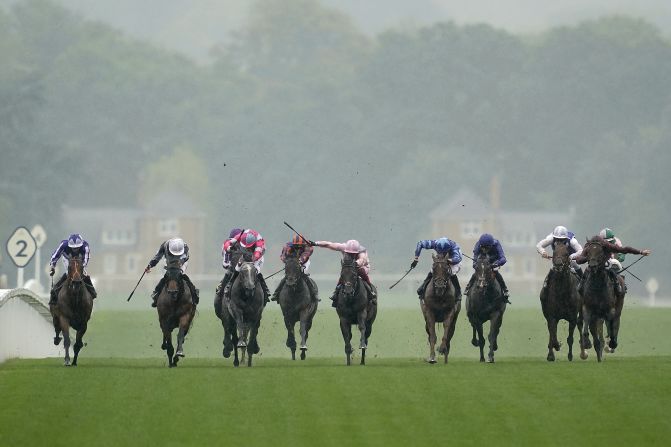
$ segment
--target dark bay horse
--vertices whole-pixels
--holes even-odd
[[[560,351],[560,344],[557,338],[557,328],[559,320],[566,320],[569,325],[567,342],[568,346],[568,360],[573,361],[573,337],[576,325],[579,329],[580,344],[581,352],[580,357],[584,360],[587,356],[584,345],[582,330],[583,326],[582,315],[582,300],[578,292],[578,281],[571,269],[570,253],[569,246],[564,244],[557,244],[553,250],[552,261],[553,265],[548,275],[546,288],[540,293],[540,298],[543,314],[546,319],[549,335],[547,361],[555,361],[554,351]]]
[[[436,363],[435,345],[437,341],[436,324],[442,322],[444,330],[441,345],[437,351],[444,356],[444,362],[447,363],[451,340],[455,330],[457,319],[461,309],[461,302],[456,301],[456,292],[451,280],[451,269],[448,257],[440,255],[433,255],[432,280],[426,287],[423,300],[419,303],[425,320],[425,329],[427,333],[430,347],[430,352],[427,362],[432,364]]]
[[[223,320],[225,332],[224,346],[224,354],[226,358],[226,343],[230,340],[235,349],[234,366],[239,366],[238,349],[246,350],[247,358],[247,366],[252,366],[252,356],[260,351],[257,336],[264,307],[264,295],[262,287],[258,281],[256,268],[253,262],[243,262],[240,266],[239,273],[231,286],[230,298],[223,298],[231,318]]]
[[[623,304],[624,296],[618,296],[615,292],[615,286],[606,269],[606,262],[609,255],[605,250],[598,237],[594,237],[585,244],[583,254],[587,257],[588,267],[583,280],[582,295],[583,303],[582,307],[584,320],[583,333],[583,340],[589,336],[588,331],[592,334],[592,338],[597,357],[597,361],[601,362],[604,346],[601,326],[604,321],[610,337],[609,346],[613,351],[617,346],[620,321]]]
[[[180,358],[184,357],[183,344],[186,336],[191,327],[195,315],[196,307],[193,303],[191,294],[189,288],[181,277],[182,275],[181,269],[176,267],[171,267],[166,269],[167,281],[160,293],[157,299],[157,307],[158,315],[163,337],[162,349],[166,351],[169,363],[169,367],[176,367]],[[177,350],[175,351],[172,341],[172,330],[179,328],[177,339]]]
[[[480,362],[485,362],[484,349],[485,341],[483,333],[483,323],[490,321],[488,362],[494,363],[494,353],[498,348],[497,339],[501,326],[507,303],[493,269],[487,256],[479,256],[475,263],[474,282],[469,292],[466,303],[467,316],[473,328],[472,345],[478,347],[480,351]]]
[[[377,314],[377,303],[369,299],[366,288],[358,273],[358,266],[354,258],[345,254],[341,263],[340,284],[341,286],[337,296],[337,303],[336,310],[339,317],[341,330],[345,345],[345,351],[347,358],[347,366],[351,365],[352,348],[351,343],[352,332],[351,327],[354,323],[359,327],[360,335],[361,365],[365,365],[365,355],[367,347],[367,342],[372,330],[372,326]]]
[[[287,337],[286,346],[291,350],[292,360],[295,360],[296,342],[294,332],[294,327],[296,322],[300,322],[300,327],[301,343],[300,348],[301,352],[300,357],[303,361],[306,357],[308,333],[312,325],[312,321],[318,306],[317,302],[312,299],[307,283],[305,282],[313,280],[303,273],[302,266],[297,256],[287,256],[285,260],[285,285],[280,292],[278,301],[282,310],[284,321],[287,331]],[[317,290],[317,286],[313,283],[313,287]]]
[[[83,282],[83,267],[82,260],[76,256],[69,260],[67,278],[58,293],[57,303],[49,305],[55,331],[54,344],[58,345],[62,339],[58,335],[62,331],[65,351],[64,366],[77,366],[78,355],[84,344],[82,340],[87,330],[87,325],[90,318],[93,306],[93,300],[86,286]],[[71,342],[69,332],[70,326],[77,331],[76,340],[74,346],[74,356],[71,363],[69,351]]]

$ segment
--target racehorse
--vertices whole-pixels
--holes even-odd
[[[260,351],[257,340],[257,336],[264,307],[264,295],[262,287],[258,281],[256,268],[253,262],[243,262],[239,267],[239,273],[231,285],[230,298],[224,298],[225,304],[231,317],[231,319],[224,323],[224,328],[230,332],[225,335],[225,345],[229,337],[235,348],[234,366],[239,366],[238,350],[246,350],[247,358],[247,366],[252,366],[252,356]]]
[[[494,353],[498,348],[497,339],[502,323],[507,301],[502,292],[499,282],[487,256],[479,256],[476,261],[473,284],[469,291],[466,304],[467,315],[472,327],[472,346],[479,347],[480,355],[480,362],[485,362],[484,349],[485,341],[483,333],[483,325],[486,321],[490,321],[488,362],[494,363]]]
[[[557,338],[557,328],[559,320],[566,320],[569,325],[567,342],[568,346],[568,360],[573,361],[573,337],[576,325],[579,329],[580,345],[581,351],[580,356],[583,360],[587,358],[587,354],[585,350],[582,331],[583,326],[582,313],[582,300],[578,292],[578,282],[571,270],[571,266],[569,246],[564,244],[557,244],[553,250],[552,261],[553,265],[548,275],[546,288],[540,293],[540,298],[543,314],[547,322],[549,335],[547,361],[555,361],[554,351],[560,351],[560,344]]]
[[[341,330],[345,345],[345,351],[347,358],[347,366],[351,365],[352,348],[351,343],[352,332],[351,327],[354,323],[359,327],[360,335],[361,365],[365,365],[365,355],[367,347],[367,342],[372,330],[372,326],[377,314],[377,303],[369,298],[363,279],[359,277],[357,264],[355,258],[346,253],[341,262],[340,285],[337,300],[336,310],[339,317]]]
[[[83,281],[83,264],[81,258],[75,257],[69,260],[67,278],[58,293],[56,303],[49,305],[55,331],[54,345],[58,345],[62,339],[58,335],[62,331],[65,351],[64,366],[77,366],[78,355],[84,344],[82,340],[87,330],[87,325],[90,318],[93,306],[93,300],[91,295]],[[74,355],[71,363],[69,351],[71,342],[69,332],[70,327],[74,328],[77,332],[75,343],[73,347]]]
[[[582,291],[584,324],[583,329],[583,339],[588,338],[588,329],[591,334],[598,361],[601,362],[604,347],[602,331],[600,335],[600,324],[605,321],[610,338],[609,347],[613,350],[617,347],[619,329],[624,297],[615,293],[615,286],[606,269],[606,263],[608,255],[598,237],[592,237],[585,245],[583,252],[587,258],[588,266],[585,276]]]
[[[163,342],[161,348],[166,351],[169,363],[169,367],[176,367],[180,358],[184,357],[183,344],[186,336],[191,327],[195,315],[196,307],[193,303],[191,293],[188,287],[182,278],[182,273],[180,267],[166,267],[167,280],[157,299],[157,308],[160,325],[163,335]],[[179,328],[177,339],[177,350],[175,351],[172,341],[172,330]]]
[[[436,363],[435,345],[437,341],[436,324],[442,322],[444,330],[442,341],[438,352],[444,355],[444,362],[447,363],[451,340],[455,330],[457,319],[461,309],[461,302],[456,302],[456,292],[451,280],[451,267],[445,255],[433,255],[432,280],[426,287],[423,300],[419,303],[425,320],[425,329],[427,333],[430,347],[430,352],[427,362],[432,364]]]
[[[292,360],[295,360],[296,342],[294,334],[294,329],[295,323],[300,321],[300,327],[301,343],[300,348],[301,352],[300,357],[304,361],[306,357],[308,333],[312,325],[312,320],[317,310],[318,304],[312,298],[306,281],[312,281],[308,276],[303,273],[302,266],[297,256],[287,256],[285,260],[285,285],[280,292],[278,301],[282,310],[284,321],[287,331],[287,337],[286,346],[291,350]],[[313,281],[312,286],[317,290],[316,285]]]

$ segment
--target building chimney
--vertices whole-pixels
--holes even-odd
[[[493,211],[499,211],[501,203],[500,202],[500,182],[498,176],[493,176],[491,180],[490,189],[490,205]]]

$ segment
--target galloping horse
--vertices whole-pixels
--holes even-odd
[[[504,296],[494,271],[487,256],[479,256],[475,263],[474,282],[468,294],[466,305],[468,319],[472,326],[473,333],[471,342],[473,346],[479,347],[480,353],[480,362],[484,362],[484,349],[485,341],[483,333],[483,325],[486,321],[490,321],[488,362],[494,363],[494,353],[498,348],[497,339],[506,307],[507,300]]]
[[[451,340],[455,330],[458,315],[461,309],[461,302],[456,301],[455,289],[451,281],[451,267],[445,255],[433,255],[432,280],[426,287],[423,300],[419,303],[425,320],[425,329],[427,333],[430,347],[430,354],[426,361],[432,364],[436,363],[435,345],[437,341],[435,324],[442,322],[444,330],[442,341],[438,352],[444,355],[444,362],[447,363]]]
[[[568,360],[573,361],[573,335],[577,325],[579,329],[580,344],[581,352],[580,357],[584,360],[587,356],[584,345],[582,330],[583,326],[582,313],[582,300],[578,292],[578,286],[576,277],[571,271],[570,251],[568,246],[564,244],[557,244],[554,249],[552,259],[553,266],[548,275],[546,291],[540,293],[540,298],[543,314],[546,319],[549,335],[547,361],[555,361],[554,351],[560,351],[560,344],[557,338],[557,327],[559,320],[566,320],[569,325],[567,342],[568,346]]]
[[[253,262],[243,262],[240,266],[238,275],[230,287],[230,299],[224,298],[225,304],[232,318],[224,324],[225,331],[230,331],[225,336],[224,356],[226,357],[226,343],[230,339],[235,347],[234,367],[239,365],[238,349],[246,349],[247,357],[247,366],[252,366],[252,356],[260,351],[257,340],[257,336],[264,307],[264,295],[262,287],[257,278],[257,271]]]
[[[84,345],[82,340],[87,328],[93,306],[93,300],[86,286],[83,282],[83,267],[82,260],[76,256],[69,260],[67,278],[65,282],[58,293],[57,303],[49,305],[55,331],[54,345],[58,345],[61,340],[58,333],[63,332],[65,353],[64,366],[77,366],[78,354]],[[70,327],[74,328],[77,332],[74,348],[74,357],[71,364],[69,349],[71,343],[69,332]]]
[[[157,298],[157,308],[160,324],[163,334],[163,342],[161,348],[166,351],[169,363],[169,367],[176,367],[180,358],[184,357],[183,344],[186,336],[192,324],[196,309],[196,307],[192,302],[192,298],[189,287],[183,282],[181,269],[177,267],[168,267],[166,273],[168,280]],[[177,339],[177,349],[176,353],[172,341],[172,332],[175,328],[179,328]]]
[[[583,303],[582,307],[584,320],[583,333],[583,339],[587,339],[589,329],[597,356],[597,361],[601,362],[604,346],[603,337],[600,333],[600,324],[605,321],[610,338],[609,346],[613,351],[617,346],[617,341],[624,297],[616,295],[614,285],[606,269],[606,262],[609,257],[597,236],[586,242],[583,252],[587,257],[588,267],[585,275],[582,293]]]
[[[341,265],[340,282],[341,286],[337,296],[337,313],[339,317],[341,330],[345,344],[345,351],[347,358],[347,366],[351,365],[351,357],[352,351],[351,340],[352,334],[351,325],[357,324],[360,334],[361,365],[365,365],[365,355],[367,347],[367,342],[372,330],[372,326],[377,314],[377,303],[369,299],[368,294],[362,279],[358,276],[358,266],[354,257],[345,253]]]
[[[313,280],[303,273],[301,265],[297,256],[286,256],[285,263],[285,275],[286,281],[284,286],[279,295],[279,303],[281,307],[284,318],[284,322],[288,332],[286,346],[291,350],[292,360],[295,360],[296,342],[294,334],[294,327],[296,322],[300,321],[301,349],[300,357],[303,361],[306,357],[308,333],[312,325],[312,321],[318,306],[317,302],[313,300],[306,282]],[[316,284],[312,283],[313,286],[316,290]]]

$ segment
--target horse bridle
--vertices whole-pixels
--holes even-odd
[[[434,264],[432,268],[433,277],[432,279],[434,286],[434,288],[439,289],[445,289],[447,286],[448,280],[451,273],[451,268],[447,259],[445,258],[434,258]],[[447,277],[445,278],[438,278],[433,271],[436,264],[444,264],[445,266]]]
[[[341,291],[344,295],[349,297],[353,296],[357,294],[359,289],[359,281],[358,266],[355,261],[353,262],[347,261],[342,262],[341,281],[342,286]],[[342,281],[342,272],[346,269],[350,269],[353,271],[354,281],[351,294],[345,290],[344,284],[345,285]]]

